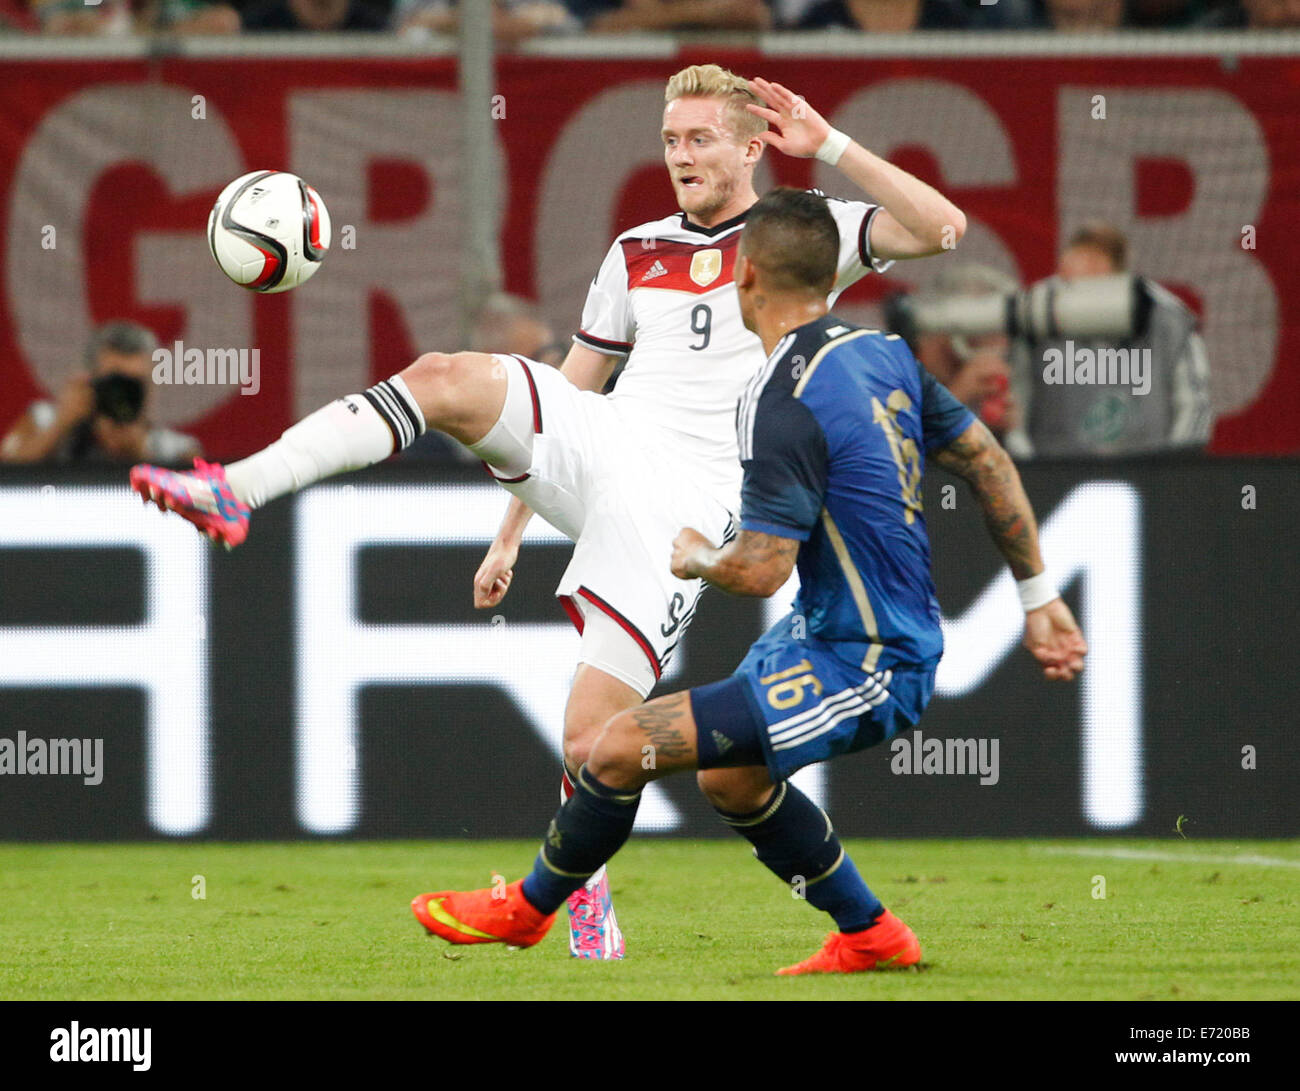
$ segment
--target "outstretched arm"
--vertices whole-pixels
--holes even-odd
[[[686,527],[675,539],[671,568],[674,575],[681,579],[702,578],[723,590],[735,594],[760,597],[771,596],[784,585],[793,570],[800,544],[800,540],[745,530],[723,547],[716,548],[696,530]]]
[[[1044,573],[1035,517],[1014,463],[984,424],[977,421],[951,442],[931,454],[937,464],[966,480],[981,506],[988,531],[1022,587]],[[1082,670],[1088,647],[1070,610],[1056,594],[1048,601],[1027,609],[1024,645],[1041,664],[1047,679],[1069,681]]]
[[[767,108],[750,105],[748,109],[774,126],[760,137],[782,153],[803,158],[818,156],[839,167],[846,177],[883,207],[872,221],[869,240],[873,256],[887,260],[921,257],[953,249],[966,231],[965,214],[935,189],[838,132],[800,96],[781,85],[758,78],[750,79],[751,88],[767,103]]]

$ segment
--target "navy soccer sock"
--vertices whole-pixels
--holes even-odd
[[[623,846],[632,830],[640,799],[640,791],[628,793],[604,785],[588,772],[585,764],[578,772],[572,797],[561,806],[551,824],[531,873],[523,881],[522,892],[527,901],[541,912],[549,914],[558,910],[565,900]]]
[[[842,932],[862,931],[873,925],[885,908],[863,881],[854,864],[843,849],[825,813],[791,783],[784,781],[764,808],[750,814],[733,814],[718,810],[724,821],[754,845],[756,858],[797,891],[801,889],[809,904],[830,914]]]

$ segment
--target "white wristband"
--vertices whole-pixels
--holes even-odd
[[[1059,597],[1059,591],[1047,570],[1037,575],[1017,582],[1017,589],[1023,609],[1026,613],[1045,605]]]
[[[846,133],[832,128],[820,147],[815,154],[815,158],[832,166],[836,165],[850,142],[851,138]]]

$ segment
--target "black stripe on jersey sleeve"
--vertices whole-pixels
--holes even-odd
[[[858,249],[860,262],[869,270],[874,271],[873,257],[871,253],[869,236],[870,232],[870,225],[882,206],[877,205],[871,207],[863,216],[858,234]]]
[[[511,355],[519,362],[524,372],[529,388],[533,411],[533,428],[535,434],[542,434],[543,428],[542,408],[535,380],[530,367],[524,358],[516,354]]]
[[[573,340],[577,342],[604,354],[626,356],[634,346],[630,343],[619,342],[601,339],[583,331],[573,334]]]

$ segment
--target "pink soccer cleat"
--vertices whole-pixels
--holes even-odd
[[[247,537],[251,510],[235,497],[226,479],[223,466],[195,459],[193,472],[178,472],[147,464],[135,465],[130,472],[130,487],[148,502],[152,502],[164,511],[173,511],[192,523],[210,538],[232,548],[241,544]]]
[[[579,888],[567,900],[570,924],[569,950],[573,957],[594,960],[621,960],[625,953],[625,942],[615,916],[607,875],[602,868],[599,880]]]

